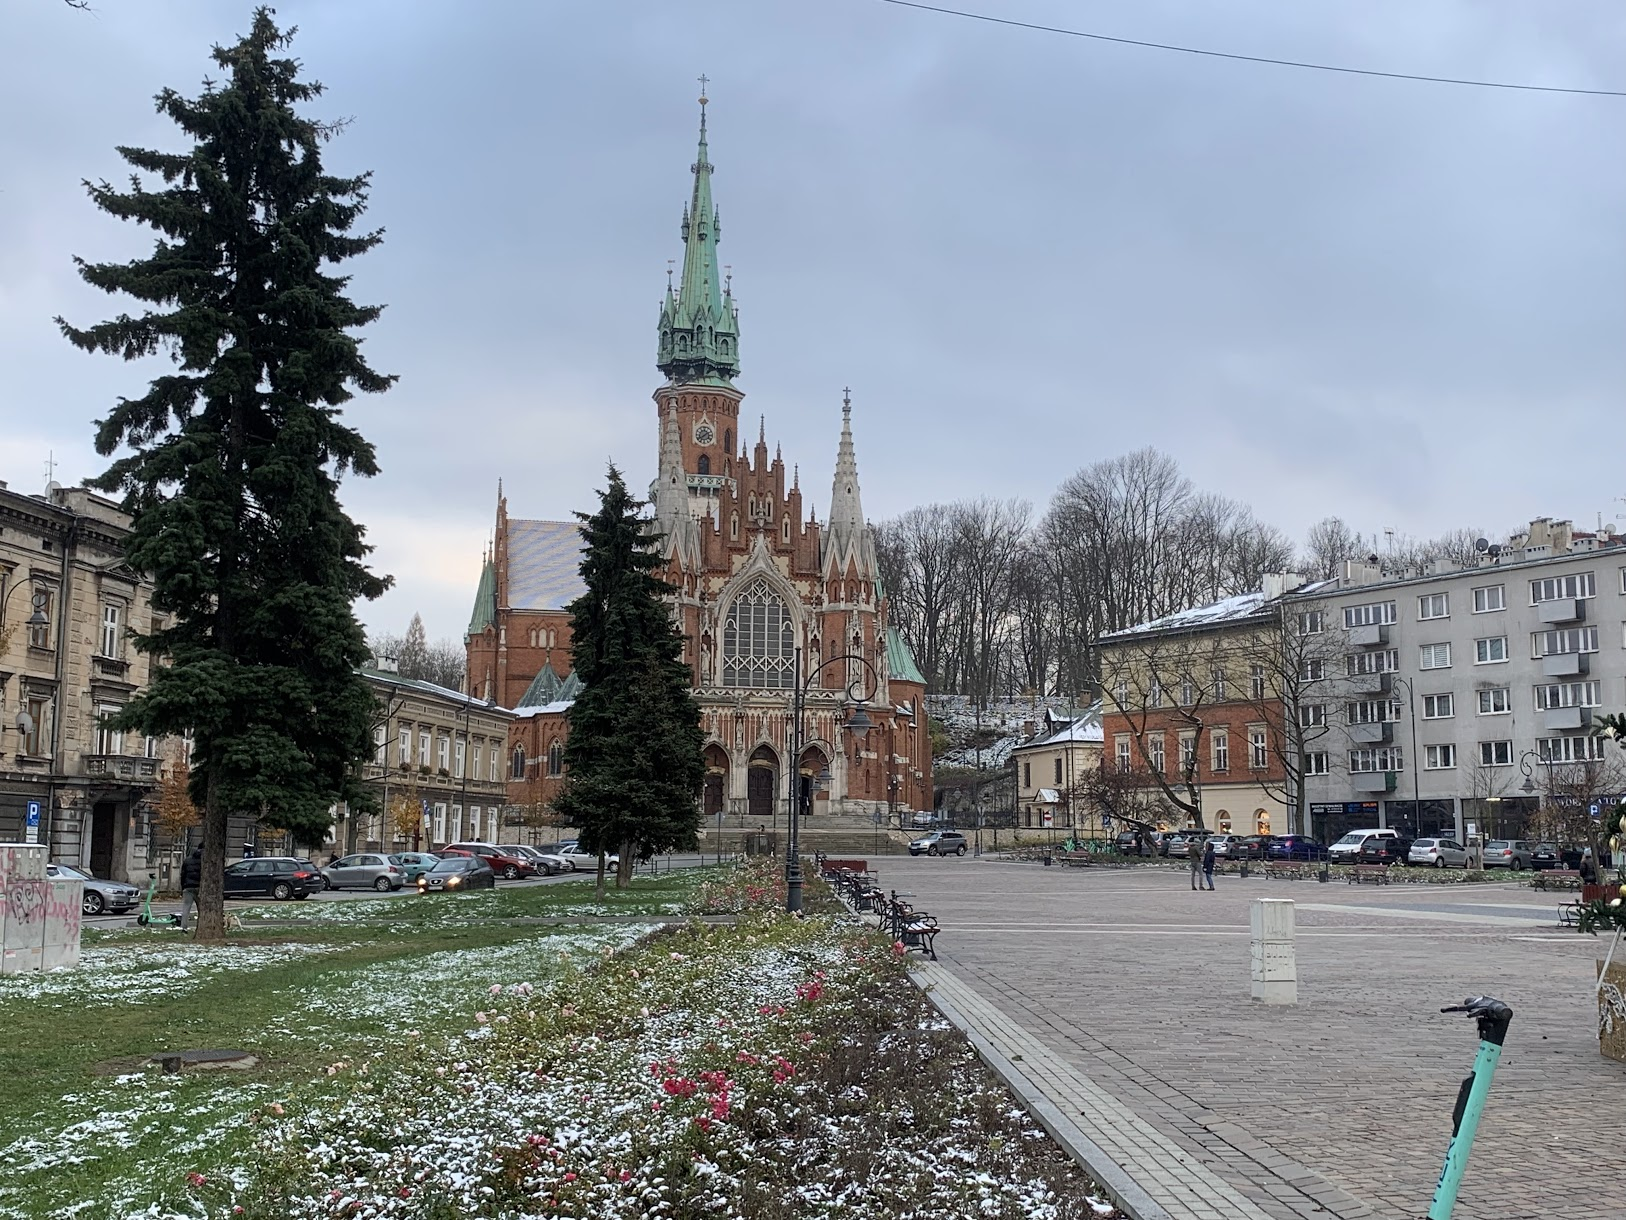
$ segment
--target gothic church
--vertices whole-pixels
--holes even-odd
[[[659,314],[657,367],[665,379],[654,394],[660,465],[649,496],[690,664],[706,737],[704,813],[766,824],[785,816],[798,774],[809,788],[813,811],[876,814],[932,808],[931,760],[922,675],[901,635],[890,626],[872,533],[862,508],[849,400],[844,397],[829,514],[820,524],[776,448],[770,459],[764,424],[751,445],[742,434],[738,311],[716,255],[720,231],[706,137],[705,97],[690,199],[681,224],[684,254],[680,283],[669,286]],[[466,638],[469,692],[516,710],[509,787],[510,804],[537,808],[561,785],[566,713],[579,685],[571,672],[568,603],[582,591],[576,523],[510,518],[500,488],[494,534]],[[811,679],[799,758],[792,759],[791,699],[798,679]],[[861,694],[874,727],[860,742],[841,730],[852,709],[849,687]],[[849,653],[864,657],[874,672],[855,662],[820,663]]]

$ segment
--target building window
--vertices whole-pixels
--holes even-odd
[[[123,710],[117,705],[98,705],[97,710],[96,753],[100,755],[117,755],[123,753],[123,730],[113,729],[105,721]]]
[[[1329,753],[1322,751],[1305,753],[1304,758],[1304,774],[1308,776],[1324,776],[1330,773]]]
[[[524,780],[526,771],[526,754],[522,745],[516,745],[513,752],[510,777],[515,780]]]
[[[1263,665],[1256,663],[1250,667],[1250,684],[1251,698],[1256,701],[1263,700],[1265,696],[1266,685],[1265,676],[1265,670]]]
[[[49,739],[46,729],[46,718],[48,707],[48,700],[39,696],[30,696],[25,699],[24,706],[28,719],[22,733],[20,753],[32,757],[44,756],[45,744]]]
[[[446,823],[447,805],[443,802],[436,802],[433,807],[434,812],[432,841],[443,844],[447,842],[446,834]]]
[[[1601,706],[1601,689],[1598,680],[1542,685],[1534,687],[1535,706],[1537,710],[1549,710],[1573,707],[1588,708]]]
[[[1115,737],[1115,756],[1118,773],[1128,773],[1132,767],[1131,742],[1128,736],[1120,735]]]
[[[1505,609],[1505,589],[1501,584],[1474,588],[1472,592],[1474,614]]]
[[[1302,704],[1299,709],[1299,723],[1302,728],[1318,728],[1326,725],[1326,704]]]
[[[465,773],[466,755],[466,741],[460,737],[455,743],[454,756],[454,768],[453,773],[456,778],[463,778]]]
[[[1031,762],[1025,761],[1023,764],[1023,786],[1028,789],[1032,789],[1031,766]]]
[[[144,736],[143,749],[143,757],[150,759],[157,759],[159,756],[159,739],[150,735]]]
[[[1195,684],[1191,676],[1187,675],[1182,677],[1180,685],[1180,704],[1184,707],[1192,707],[1196,702]]]
[[[1165,743],[1163,734],[1159,733],[1150,737],[1148,741],[1148,751],[1150,759],[1150,765],[1153,772],[1159,775],[1163,774],[1166,766]]]
[[[1506,687],[1480,689],[1476,692],[1478,715],[1492,715],[1509,714],[1511,710],[1510,690]]]
[[[1396,620],[1396,602],[1391,601],[1344,607],[1344,625],[1347,629],[1362,626],[1393,624]]]
[[[408,765],[411,761],[411,730],[409,726],[401,726],[399,730],[398,745],[398,762],[403,765]]]
[[[1538,658],[1553,655],[1577,653],[1598,653],[1598,627],[1588,626],[1532,633],[1532,656]]]
[[[1455,744],[1445,744],[1443,745],[1432,745],[1424,747],[1424,770],[1442,770],[1455,768],[1456,764]]]
[[[1268,763],[1266,730],[1262,727],[1249,727],[1249,765],[1252,770],[1262,770],[1266,768]]]
[[[381,724],[375,726],[373,734],[374,746],[374,761],[376,765],[383,766],[387,764],[387,725]]]
[[[1423,696],[1423,707],[1422,718],[1427,719],[1444,719],[1454,717],[1454,696],[1448,693]]]
[[[1154,677],[1151,681],[1146,698],[1146,707],[1151,708],[1161,708],[1163,704],[1163,690],[1160,680]]]
[[[1451,647],[1449,643],[1436,643],[1421,646],[1419,656],[1419,667],[1424,670],[1447,668],[1451,666]]]
[[[1115,683],[1114,690],[1115,701],[1118,707],[1128,707],[1129,691],[1127,678],[1120,676]]]
[[[1299,671],[1299,679],[1306,682],[1323,680],[1325,676],[1325,659],[1312,657],[1302,659]]]
[[[1190,776],[1194,774],[1197,768],[1196,755],[1196,732],[1186,732],[1179,735],[1179,755],[1181,772],[1182,776]]]
[[[1398,649],[1385,649],[1350,654],[1347,659],[1347,670],[1350,677],[1396,672],[1398,668]]]
[[[478,842],[483,841],[481,836],[482,824],[482,806],[472,806],[469,810],[469,831],[471,840]],[[492,832],[495,838],[495,825]]]
[[[725,619],[723,645],[723,681],[725,686],[764,689],[790,689],[794,684],[794,632],[790,613],[784,601],[770,589],[764,578],[757,578],[732,603]]]
[[[489,762],[489,781],[494,783],[499,782],[500,750],[497,743],[493,743],[491,748]]]
[[[483,757],[484,750],[482,742],[475,742],[472,749],[472,755],[471,776],[477,780],[484,774]]]
[[[1531,580],[1531,604],[1539,604],[1543,602],[1568,599],[1586,599],[1595,597],[1595,579],[1592,571],[1574,574]]]
[[[1489,767],[1512,766],[1512,742],[1507,740],[1479,742],[1480,765]]]
[[[123,634],[121,627],[122,608],[115,604],[104,604],[102,608],[102,617],[100,641],[100,655],[105,658],[118,659],[122,656]]]
[[[1301,636],[1320,634],[1324,631],[1324,612],[1319,609],[1315,609],[1300,612],[1298,616],[1298,629]]]
[[[450,738],[444,734],[437,735],[436,764],[439,771],[448,771],[450,759]]]
[[[709,455],[701,454],[698,459],[697,469],[697,473],[703,476],[710,474],[710,460]]]
[[[1508,660],[1507,640],[1505,636],[1475,639],[1475,664],[1503,663]]]
[[[422,768],[427,768],[430,762],[431,734],[427,729],[420,729],[418,741],[418,765]]]
[[[1404,770],[1402,750],[1397,746],[1381,747],[1353,750],[1349,754],[1349,772],[1353,774],[1398,771]]]
[[[1418,619],[1435,619],[1448,617],[1448,595],[1444,593],[1420,595],[1418,599]]]
[[[1226,773],[1229,769],[1228,733],[1225,729],[1212,730],[1211,739],[1212,770],[1217,773]]]
[[[1398,722],[1401,705],[1396,701],[1384,699],[1346,703],[1346,719],[1349,724],[1377,724]]]
[[[463,841],[463,806],[459,804],[452,804],[451,809],[451,834],[454,841]]]
[[[1545,763],[1566,763],[1596,761],[1604,759],[1605,739],[1585,734],[1584,736],[1539,738],[1535,744],[1541,761]]]
[[[1059,756],[1053,760],[1054,764],[1054,783],[1059,784],[1062,782],[1062,760]]]
[[[1224,670],[1216,667],[1212,673],[1213,701],[1218,702],[1223,702],[1228,698],[1226,676]]]

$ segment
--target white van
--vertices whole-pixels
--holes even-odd
[[[1390,829],[1371,828],[1350,831],[1328,848],[1328,858],[1333,863],[1350,863],[1356,858],[1363,844],[1370,840],[1382,838],[1399,838],[1397,831]]]

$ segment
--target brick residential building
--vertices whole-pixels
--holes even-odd
[[[829,511],[822,523],[805,502],[797,470],[767,444],[765,418],[749,444],[741,417],[738,310],[717,258],[718,223],[702,98],[699,148],[681,229],[685,251],[680,281],[668,288],[660,313],[653,437],[659,449],[658,474],[650,490],[655,529],[662,533],[663,576],[671,585],[706,736],[704,813],[769,824],[788,809],[795,774],[808,784],[828,770],[828,786],[811,793],[812,809],[869,814],[931,806],[931,764],[923,678],[900,634],[891,627],[871,529],[862,507],[850,397],[844,397]],[[492,549],[483,569],[467,639],[469,690],[516,709],[509,775],[511,804],[518,805],[564,779],[554,761],[565,737],[571,678],[567,605],[582,591],[575,523],[512,518],[500,493]],[[848,691],[862,698],[875,727],[862,742],[841,731],[855,704]],[[802,749],[792,758],[792,698],[798,682],[808,684]],[[827,664],[850,653],[864,661]]]

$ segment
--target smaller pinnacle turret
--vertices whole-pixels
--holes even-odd
[[[831,508],[824,531],[824,567],[826,574],[845,571],[852,565],[861,578],[873,578],[878,569],[874,543],[862,509],[855,449],[852,435],[850,390],[844,390],[842,428],[833,482]]]

